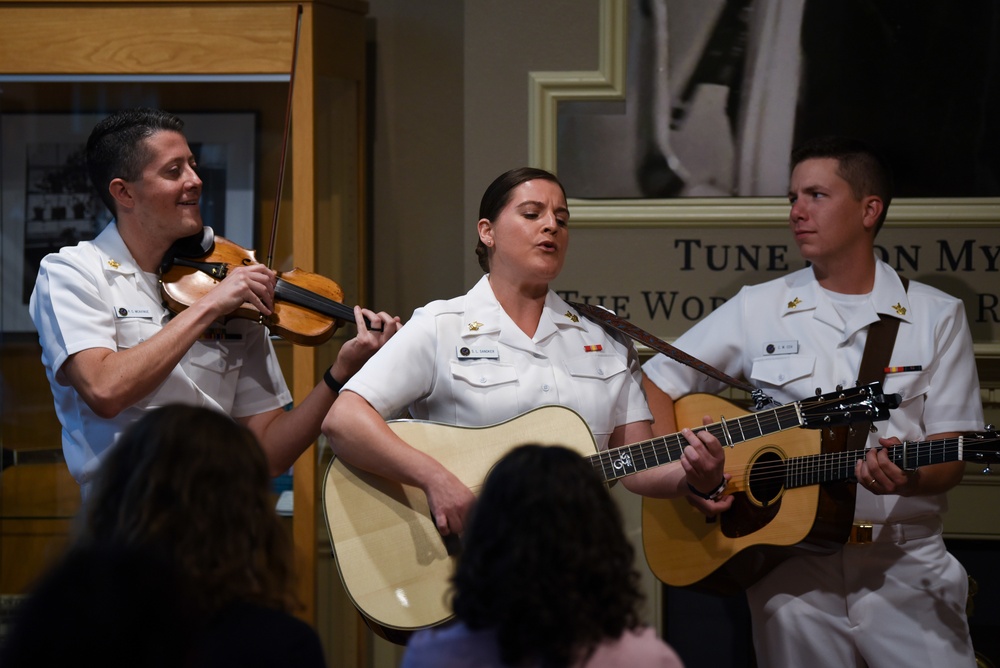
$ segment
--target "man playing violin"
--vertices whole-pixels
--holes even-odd
[[[287,412],[284,407],[292,401],[266,329],[253,320],[224,317],[246,303],[268,317],[274,308],[275,272],[260,263],[236,267],[215,287],[174,316],[162,304],[157,271],[165,254],[178,240],[199,233],[203,227],[199,205],[202,187],[180,118],[159,110],[133,109],[113,114],[96,125],[87,142],[87,162],[91,180],[115,218],[93,241],[85,241],[43,258],[28,309],[41,338],[42,356],[63,431],[63,447],[69,469],[86,494],[88,484],[105,453],[125,427],[155,407],[171,403],[205,406],[223,412],[249,428],[262,444],[274,476],[287,469],[319,435],[321,423],[341,387],[399,328],[399,318],[354,307],[358,335],[343,345],[331,369],[300,404]]]

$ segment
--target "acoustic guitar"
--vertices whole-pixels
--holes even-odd
[[[335,457],[326,471],[323,492],[325,518],[337,567],[347,593],[374,632],[394,642],[404,642],[407,632],[440,624],[453,616],[447,596],[459,544],[442,539],[431,519],[425,495],[419,488],[393,482],[359,469]],[[469,428],[416,420],[390,421],[389,426],[402,440],[434,457],[477,494],[490,468],[515,446],[528,443],[567,446],[588,458],[605,482],[678,460],[688,442],[678,433],[600,452],[586,423],[576,412],[561,406],[543,406],[497,425]],[[699,427],[694,430],[709,429],[725,446],[798,427],[816,429],[831,424],[845,424],[887,419],[895,395],[884,396],[879,382],[783,405],[738,418]]]
[[[864,457],[864,450],[822,452],[820,431],[784,431],[745,442],[726,452],[726,471],[733,474],[726,491],[735,497],[731,508],[716,518],[708,518],[682,499],[643,499],[642,536],[647,561],[654,575],[665,584],[722,594],[738,593],[757,581],[784,560],[796,553],[830,554],[844,546],[853,520],[853,494],[848,513],[819,513],[821,485],[855,479],[855,461]],[[903,468],[913,469],[931,464],[960,460],[986,464],[997,461],[997,432],[979,432],[948,439],[904,444],[889,449],[890,460]],[[692,424],[706,413],[732,412],[737,407],[722,398],[704,394],[685,397],[674,406],[678,424]]]

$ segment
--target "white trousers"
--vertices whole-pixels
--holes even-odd
[[[962,564],[946,550],[941,534],[897,544],[889,541],[847,546],[830,556],[797,556],[787,560],[748,590],[757,660],[759,668],[899,668],[905,666],[975,667],[975,660],[965,611],[969,580]]]

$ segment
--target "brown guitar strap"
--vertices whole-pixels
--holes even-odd
[[[856,491],[856,480],[821,484],[816,521],[811,538],[842,544],[847,541],[853,521]],[[870,325],[857,380],[861,385],[877,381],[883,382],[895,342],[900,319],[882,314],[879,321]],[[828,428],[822,431],[821,450],[823,454],[865,449],[870,425],[859,424],[849,426]],[[908,279],[900,276],[904,290],[908,289]],[[823,536],[824,530],[824,526],[831,534]]]
[[[764,410],[768,405],[779,405],[761,390],[744,381],[732,377],[710,365],[686,353],[611,312],[593,305],[573,302],[566,303],[598,322],[609,325],[621,331],[633,339],[677,361],[693,368],[711,377],[726,383],[731,386],[748,392],[753,399],[757,410]]]

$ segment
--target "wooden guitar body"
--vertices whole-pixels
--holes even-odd
[[[707,518],[684,500],[644,499],[642,525],[644,548],[651,570],[665,584],[730,594],[744,590],[789,556],[806,552],[828,554],[840,549],[849,537],[854,512],[856,462],[865,456],[866,435],[857,422],[853,434],[840,426],[822,429],[823,439],[817,431],[797,430],[781,431],[742,441],[727,452],[726,471],[732,475],[727,491],[735,497],[732,507],[718,518]],[[953,461],[974,462],[987,468],[1000,459],[1000,434],[991,429],[928,441],[902,443],[884,449],[891,462],[906,470]],[[734,408],[729,402],[710,395],[690,395],[675,404],[679,424],[692,424],[705,413]]]
[[[798,457],[814,458],[822,452],[842,452],[847,440],[844,427],[833,427],[824,431],[799,429],[779,432],[738,444],[726,452],[726,471],[733,475],[727,492],[734,496],[733,506],[719,517],[709,519],[684,499],[643,499],[642,528],[644,551],[651,570],[665,584],[728,595],[742,592],[785,559],[797,553],[831,554],[842,547],[849,537],[854,514],[855,484],[849,479],[792,488],[784,485],[784,463]],[[739,415],[745,413],[730,402],[714,395],[696,394],[682,398],[675,403],[677,425],[698,424],[703,414]],[[864,424],[853,427],[865,431]]]
[[[453,617],[447,595],[459,545],[445,542],[431,519],[425,496],[419,488],[394,483],[351,466],[337,458],[328,467],[324,487],[324,510],[337,565],[347,593],[375,631],[387,636],[386,631],[410,631],[435,625]],[[388,424],[399,437],[434,457],[477,494],[492,466],[517,445],[530,443],[567,446],[585,456],[597,453],[596,443],[585,421],[576,413],[564,407],[548,406],[530,411],[513,420],[483,428],[465,428],[418,421],[393,421]]]

